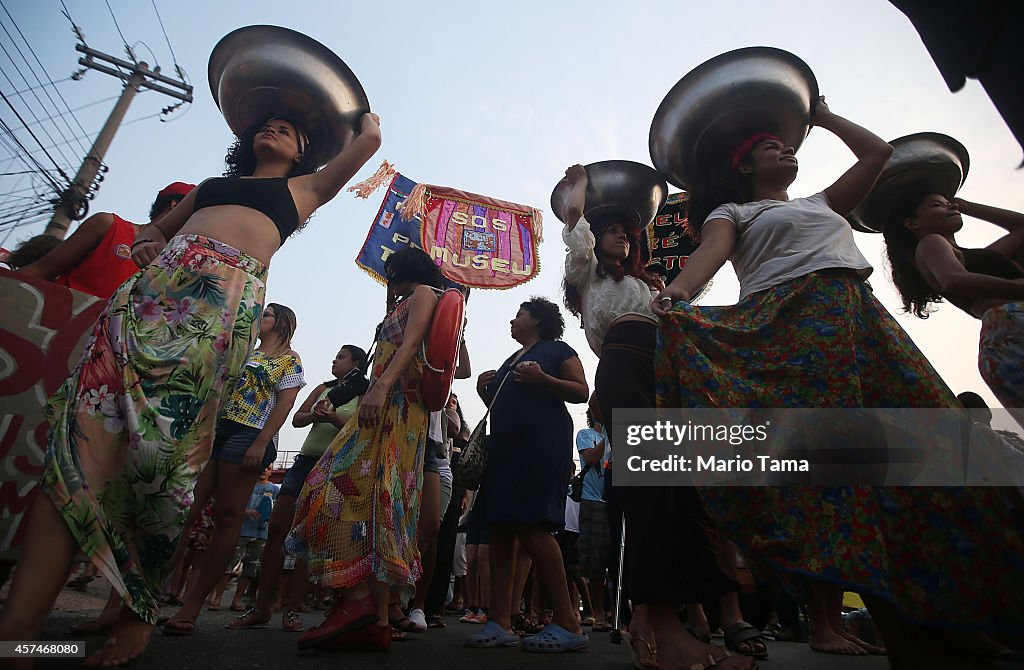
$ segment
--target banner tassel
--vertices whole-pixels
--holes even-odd
[[[404,221],[408,221],[416,216],[425,214],[427,188],[425,184],[419,183],[414,187],[405,201],[398,206],[400,213],[400,218]]]
[[[347,191],[355,193],[356,197],[366,199],[381,186],[390,180],[396,173],[394,166],[385,159],[375,173],[367,179],[348,188]]]
[[[543,216],[541,211],[537,208],[533,208],[531,213],[532,215],[532,227],[533,233],[538,243],[543,241]]]

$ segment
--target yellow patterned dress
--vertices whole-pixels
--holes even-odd
[[[363,430],[354,416],[335,438],[308,476],[298,499],[294,526],[285,544],[288,552],[307,558],[311,580],[333,588],[352,587],[370,578],[409,591],[420,576],[421,568],[416,536],[422,481],[423,460],[429,415],[423,404],[420,389],[423,360],[418,354],[389,394],[379,424]],[[401,345],[409,313],[409,300],[404,301],[385,319],[377,339],[371,378],[371,387],[386,368]]]

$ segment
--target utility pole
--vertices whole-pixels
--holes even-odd
[[[151,71],[145,61],[129,62],[110,56],[79,43],[75,49],[85,55],[78,60],[81,65],[122,79],[125,83],[122,93],[71,184],[55,202],[54,215],[43,233],[63,240],[72,220],[83,220],[88,212],[88,201],[94,197],[97,187],[94,182],[101,168],[103,159],[135,95],[144,87],[183,101],[162,111],[166,113],[183,103],[191,103],[193,87],[180,80],[170,78],[160,74],[159,67]]]

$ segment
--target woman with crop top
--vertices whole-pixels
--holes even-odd
[[[259,124],[240,136],[226,159],[228,175],[239,190],[232,195],[208,181],[188,195],[168,215],[144,227],[133,244],[132,257],[143,270],[116,290],[98,321],[77,369],[50,401],[51,428],[41,485],[45,495],[38,496],[7,606],[0,618],[2,639],[34,639],[38,634],[76,552],[83,550],[126,601],[109,642],[88,662],[119,666],[143,653],[157,618],[159,589],[180,534],[198,474],[210,456],[216,419],[255,343],[263,304],[267,267],[287,234],[335,195],[380,147],[378,117],[367,113],[361,120],[360,134],[317,172],[316,147],[310,147],[301,128],[281,117]],[[270,195],[251,193],[258,180],[270,185]]]
[[[588,342],[600,359],[595,376],[595,395],[600,413],[611,425],[613,408],[655,407],[654,360],[657,321],[650,300],[664,285],[644,268],[640,240],[646,223],[626,207],[593,223],[582,215],[586,210],[587,170],[576,164],[565,172],[572,189],[562,236],[568,248],[564,288],[566,306],[582,320]],[[691,625],[699,625],[698,618],[706,625],[700,605],[703,600],[720,596],[735,589],[735,584],[722,569],[721,548],[694,489],[682,487],[620,487],[610,489],[622,495],[627,529],[628,590],[635,611],[627,638],[635,663],[642,668],[656,666],[657,642],[649,613],[686,604]],[[685,657],[692,663],[722,652],[689,635],[682,642]],[[764,654],[764,642],[752,639],[736,645],[742,652]],[[742,622],[737,601],[725,614],[724,627]],[[665,533],[665,515],[672,519],[672,532]],[[740,668],[746,660],[734,659]]]
[[[333,359],[331,372],[335,379],[316,386],[293,416],[293,427],[311,427],[294,462],[285,475],[270,520],[267,540],[260,562],[260,582],[255,604],[227,626],[231,630],[262,627],[270,621],[284,563],[283,542],[293,522],[296,499],[309,473],[337,434],[356,413],[360,396],[367,390],[368,382],[364,375],[367,353],[357,346],[346,343]],[[302,632],[304,628],[299,612],[308,587],[308,572],[305,560],[298,560],[290,582],[290,588],[282,615],[282,630],[289,632]],[[335,406],[329,395],[341,403]]]
[[[794,150],[767,132],[748,137],[714,165],[708,160],[691,195],[690,221],[701,226],[701,246],[652,306],[662,317],[656,361],[659,407],[787,408],[884,407],[955,408],[957,400],[903,330],[875,298],[863,279],[871,269],[857,250],[844,216],[869,192],[893,149],[868,131],[830,112],[822,100],[817,107],[814,124],[836,134],[859,160],[823,193],[791,200],[787,190],[798,172]],[[842,589],[859,592],[867,602],[887,644],[892,668],[977,667],[968,644],[956,656],[951,650],[956,628],[1015,628],[1021,623],[1021,565],[1013,559],[1024,547],[996,492],[977,488],[882,487],[865,485],[814,488],[802,486],[700,488],[701,498],[716,524],[752,558],[792,583],[810,580],[815,646],[836,653],[859,653],[860,643],[843,635],[833,596]],[[735,306],[700,308],[686,302],[730,258],[741,285],[741,300]],[[942,636],[926,625],[951,629]],[[985,577],[976,576],[979,564],[985,566]],[[921,588],[921,584],[941,584],[942,588]]]
[[[247,510],[246,506],[259,477],[276,459],[277,433],[290,414],[299,390],[306,384],[300,357],[291,348],[291,339],[297,326],[296,316],[289,307],[272,302],[264,309],[260,324],[260,343],[247,360],[239,382],[220,413],[211,459],[202,472],[195,488],[194,499],[185,527],[192,527],[208,499],[215,499],[214,513],[215,527],[199,574],[186,591],[181,609],[164,624],[164,633],[187,635],[193,632],[204,601],[230,567]],[[187,542],[180,540],[174,563],[187,552]]]
[[[957,199],[951,201],[939,194],[918,190],[904,193],[895,204],[884,226],[884,235],[894,283],[903,299],[904,309],[921,318],[927,318],[930,305],[944,298],[982,323],[979,347],[979,371],[1003,407],[1011,410],[1024,409],[1024,347],[1021,343],[1024,326],[1024,270],[1019,263],[1024,259],[1024,214]],[[982,250],[958,247],[954,236],[963,226],[962,213],[990,222],[1009,232]]]

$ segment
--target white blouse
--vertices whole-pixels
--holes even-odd
[[[562,238],[568,248],[565,265],[566,280],[577,288],[581,295],[583,324],[587,340],[594,353],[599,356],[604,337],[614,321],[626,315],[634,315],[646,318],[655,323],[659,322],[651,309],[650,304],[657,291],[638,278],[626,275],[620,282],[609,276],[599,277],[596,272],[598,263],[594,250],[596,240],[589,223],[582,217],[571,231],[567,225],[562,232]]]

